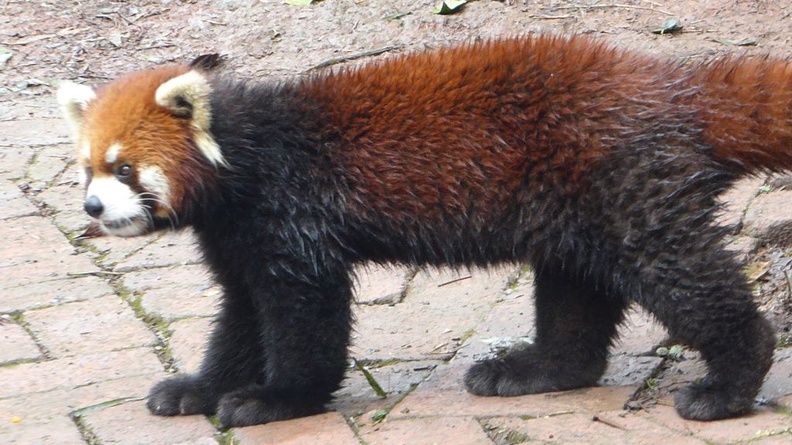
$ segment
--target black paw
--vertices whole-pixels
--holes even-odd
[[[703,383],[695,383],[679,391],[675,397],[675,403],[676,409],[680,416],[686,419],[703,421],[723,419],[738,416],[751,410],[753,403],[753,398],[730,394],[724,387]]]
[[[214,414],[217,402],[217,396],[209,389],[208,385],[202,383],[199,379],[189,376],[171,378],[160,382],[151,389],[147,402],[147,406],[151,413],[164,416],[203,414]]]
[[[325,411],[324,404],[329,397],[316,398],[305,394],[278,394],[257,385],[234,391],[223,395],[219,402],[217,411],[218,419],[224,427],[239,427],[260,424],[274,421],[291,419],[320,413]]]
[[[485,396],[513,396],[565,390],[595,385],[605,368],[606,362],[604,358],[591,358],[587,360],[569,361],[561,357],[550,357],[534,347],[520,350],[514,350],[502,358],[486,360],[471,367],[465,375],[464,383],[470,393]]]

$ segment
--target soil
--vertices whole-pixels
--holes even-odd
[[[11,104],[28,96],[50,95],[57,80],[65,79],[97,84],[128,71],[173,61],[185,62],[200,54],[219,52],[228,56],[228,69],[248,78],[303,76],[317,66],[365,62],[395,54],[476,40],[535,33],[592,34],[617,46],[684,60],[708,59],[729,54],[792,58],[792,7],[789,0],[663,0],[577,1],[485,0],[471,1],[455,14],[439,15],[432,12],[438,0],[323,0],[304,7],[287,4],[284,0],[32,1],[3,0],[0,6],[0,117],[8,119]],[[762,304],[776,324],[787,345],[792,324],[790,261],[786,248],[767,247],[751,256],[755,264],[767,262],[768,271],[759,283]],[[679,19],[681,31],[653,34],[669,19]]]

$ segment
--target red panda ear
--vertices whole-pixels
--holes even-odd
[[[218,145],[210,133],[211,117],[211,99],[212,89],[207,79],[198,71],[192,70],[173,78],[160,85],[155,92],[155,99],[157,104],[170,110],[174,115],[189,119],[193,133],[193,139],[197,147],[213,165],[225,165],[225,160]]]
[[[57,93],[57,99],[61,107],[62,112],[73,131],[75,136],[79,136],[84,120],[84,114],[90,102],[97,98],[94,90],[90,87],[67,81],[63,81],[59,86]]]
[[[226,56],[216,53],[208,54],[199,55],[189,63],[189,67],[200,70],[205,71],[211,71],[223,65],[226,60]]]

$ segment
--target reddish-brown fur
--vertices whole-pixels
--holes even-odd
[[[90,164],[95,176],[112,175],[114,166],[105,162],[105,151],[114,143],[121,144],[124,163],[139,167],[146,166],[158,166],[169,180],[170,205],[175,209],[180,209],[194,197],[193,189],[197,181],[206,181],[212,176],[207,174],[204,160],[197,156],[192,141],[191,129],[188,121],[175,116],[155,102],[155,92],[162,83],[189,70],[185,67],[173,65],[153,70],[124,76],[98,89],[96,100],[92,101],[86,111],[82,137],[88,141],[92,149]]]
[[[464,210],[472,201],[497,214],[499,207],[508,206],[530,166],[531,175],[574,194],[591,166],[625,137],[623,119],[655,111],[656,105],[688,107],[695,113],[690,124],[703,127],[703,139],[716,147],[714,156],[741,174],[761,170],[780,170],[792,166],[792,64],[770,59],[732,60],[686,66],[615,49],[601,42],[580,38],[567,45],[555,45],[556,36],[490,42],[401,57],[305,82],[302,91],[306,100],[319,101],[332,119],[326,123],[341,135],[343,143],[331,156],[350,174],[354,190],[367,197],[361,211],[435,217]],[[410,152],[408,156],[393,150],[394,144]],[[433,175],[426,177],[424,163],[432,166]],[[362,147],[366,150],[344,150],[347,145]],[[478,166],[468,164],[477,158]]]

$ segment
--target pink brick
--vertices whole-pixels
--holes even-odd
[[[98,437],[101,443],[121,445],[135,445],[139,444],[154,445],[167,445],[185,443],[200,445],[217,444],[213,441],[218,432],[204,416],[187,416],[161,417],[150,414],[146,408],[144,402],[140,401],[88,410],[80,415],[87,428]]]
[[[142,294],[141,305],[146,312],[160,317],[166,320],[173,320],[181,318],[199,316],[213,316],[217,310],[216,306],[221,296],[221,289],[214,284],[208,271],[203,265],[186,265],[160,268],[131,272],[124,275],[123,283],[130,291]]]
[[[154,354],[148,349],[138,349],[127,350],[98,354],[88,354],[75,357],[36,363],[22,364],[0,368],[0,398],[18,396],[31,393],[76,387],[102,381],[113,380],[128,377],[162,372],[162,365]]]
[[[761,408],[751,414],[737,418],[708,422],[702,422],[686,420],[678,416],[673,407],[659,404],[655,407],[637,413],[637,415],[652,422],[684,434],[691,434],[710,443],[719,443],[743,441],[750,441],[761,435],[768,435],[789,433],[790,421],[788,416],[774,412],[767,408]]]
[[[138,320],[128,304],[115,295],[111,295],[82,302],[76,302],[39,310],[25,312],[25,319],[41,341],[54,357],[58,358],[82,354],[86,354],[153,345],[158,340],[142,321]],[[76,324],[74,320],[82,320]]]
[[[519,418],[494,418],[484,422],[492,436],[503,441],[497,443],[576,443],[590,445],[672,444],[677,445],[705,445],[704,441],[679,434],[623,411],[593,414],[581,414],[573,413],[529,419]]]
[[[360,436],[368,445],[431,445],[442,444],[465,445],[492,445],[493,442],[489,439],[479,423],[472,417],[453,418],[445,417],[443,418],[428,418],[393,420],[387,420],[381,423],[361,429]]]
[[[447,365],[438,368],[433,375],[395,406],[391,413],[391,417],[415,417],[449,415],[449,407],[454,406],[453,415],[460,416],[492,417],[497,416],[527,416],[538,417],[563,412],[580,412],[589,413],[620,410],[636,390],[636,387],[594,387],[562,392],[528,395],[516,397],[483,397],[472,395],[466,392],[461,381],[467,366]]]
[[[3,344],[0,348],[0,365],[10,363],[37,359],[41,356],[41,352],[36,344],[27,332],[20,326],[8,320],[0,318],[0,344]]]
[[[324,414],[255,426],[233,429],[233,435],[240,445],[301,445],[305,444],[350,445],[359,445],[359,442],[350,428],[339,413],[330,412]]]

